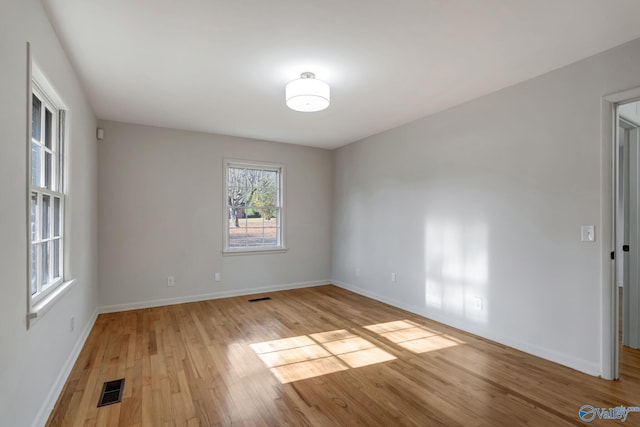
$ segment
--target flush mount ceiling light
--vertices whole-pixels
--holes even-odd
[[[285,91],[286,103],[288,107],[294,110],[304,112],[314,112],[324,110],[329,106],[330,100],[330,87],[326,82],[316,79],[314,73],[308,72],[303,72],[299,79],[293,80],[286,85]]]

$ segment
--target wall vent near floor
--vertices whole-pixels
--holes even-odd
[[[110,381],[104,383],[103,387],[97,407],[99,407],[121,402],[123,391],[125,378],[121,379]]]
[[[247,300],[250,302],[256,302],[260,301],[271,300],[271,298],[269,297],[263,297],[259,298],[256,298]]]

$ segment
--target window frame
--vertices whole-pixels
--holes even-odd
[[[27,90],[27,153],[26,194],[27,284],[27,329],[53,305],[70,288],[74,281],[68,278],[67,260],[68,256],[68,245],[66,233],[66,205],[68,196],[67,185],[68,164],[67,156],[69,120],[68,110],[57,92],[46,78],[40,69],[32,60],[28,44],[29,68]],[[58,276],[47,282],[44,288],[40,280],[43,267],[39,249],[36,252],[36,293],[32,294],[32,277],[33,247],[48,242],[58,241]],[[40,102],[40,140],[33,139],[33,101],[34,95]],[[38,184],[32,184],[32,168],[33,160],[32,146],[34,142],[38,144],[40,167]],[[48,236],[43,236],[39,229],[43,224],[42,210],[44,197],[49,199],[49,211],[47,216]],[[53,243],[49,244],[47,270],[50,277],[54,271],[53,263],[56,258]],[[47,188],[45,166],[45,152],[51,153],[51,180]],[[51,112],[50,149],[46,147],[47,121],[47,109]],[[35,229],[32,229],[32,198],[35,193],[37,199]],[[56,210],[58,217],[56,234]],[[56,199],[60,205],[56,208]]]
[[[42,283],[41,276],[44,272],[42,262],[42,251],[37,249],[36,274],[36,292],[31,294],[31,304],[36,304],[44,298],[64,281],[64,205],[65,199],[63,174],[64,170],[63,147],[64,143],[60,127],[64,126],[64,111],[58,107],[35,80],[32,87],[32,100],[34,96],[41,102],[41,137],[39,141],[31,136],[31,144],[36,143],[40,151],[39,162],[39,185],[32,182],[33,171],[30,167],[30,199],[36,194],[35,230],[31,230],[30,243],[32,252],[34,245],[40,246],[49,242],[59,241],[59,256],[57,268],[60,274],[56,277],[53,276],[55,256],[52,250],[53,243],[48,249],[47,276],[53,278],[45,284]],[[46,180],[45,157],[47,153],[51,155],[51,177],[50,189],[41,181]],[[47,110],[52,114],[51,125],[51,147],[47,147],[46,140],[46,114]],[[42,236],[42,227],[45,222],[43,212],[45,198],[49,198],[49,206],[46,220],[48,231],[47,236]],[[58,236],[54,231],[57,223],[59,231]],[[30,164],[33,165],[34,156],[30,155]],[[55,222],[56,212],[59,208],[58,220]],[[59,207],[56,208],[55,200],[59,200]],[[33,280],[30,267],[30,284]],[[33,291],[32,284],[29,292]],[[30,266],[34,259],[30,259]],[[33,233],[36,235],[34,240]]]
[[[287,252],[286,238],[286,165],[282,163],[233,159],[223,159],[223,188],[222,213],[223,235],[223,246],[222,251],[223,255],[238,255],[278,253]],[[235,248],[229,246],[229,211],[230,207],[228,203],[229,168],[235,168],[258,169],[270,171],[276,171],[278,174],[278,196],[279,226],[278,227],[279,233],[278,240],[280,245],[272,246],[243,247]]]

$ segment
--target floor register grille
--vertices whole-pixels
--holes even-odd
[[[104,383],[103,387],[97,407],[104,406],[121,402],[122,398],[123,391],[125,379],[121,379],[110,381]]]

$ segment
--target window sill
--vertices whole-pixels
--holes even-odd
[[[283,253],[287,252],[287,248],[281,247],[270,249],[265,248],[253,249],[226,250],[223,250],[223,256],[249,255],[272,254]]]
[[[41,318],[54,306],[56,302],[60,300],[63,295],[66,294],[75,282],[75,278],[61,284],[44,298],[33,305],[30,311],[27,315],[27,329],[37,322]]]

